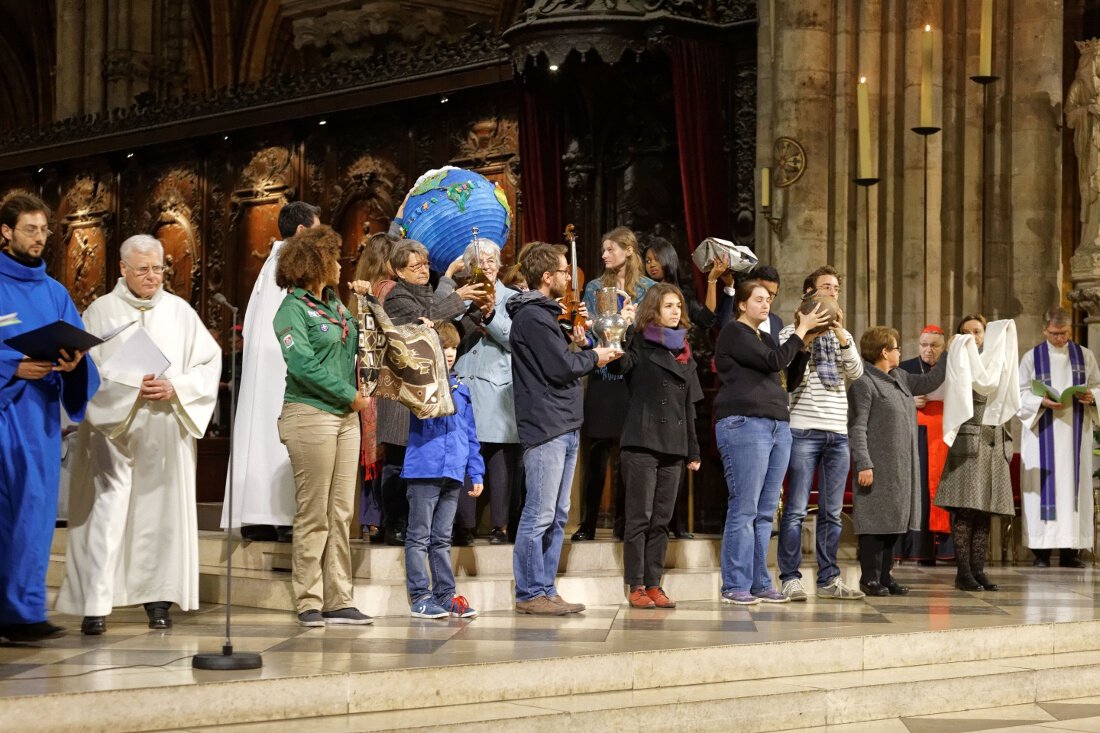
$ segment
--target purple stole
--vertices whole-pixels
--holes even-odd
[[[1039,419],[1040,465],[1041,485],[1040,489],[1041,521],[1056,521],[1055,474],[1054,413],[1048,408]],[[1075,501],[1079,501],[1080,473],[1080,450],[1084,417],[1084,406],[1075,399],[1072,405],[1073,412]],[[1049,344],[1045,341],[1032,350],[1036,379],[1051,387]],[[1086,378],[1083,352],[1080,346],[1073,342],[1068,342],[1068,351],[1072,374],[1072,385],[1085,384]]]

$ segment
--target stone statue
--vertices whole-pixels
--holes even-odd
[[[1082,233],[1080,247],[1100,250],[1100,39],[1094,39],[1076,43],[1081,55],[1074,80],[1070,86],[1065,105],[1067,124],[1074,132],[1074,145],[1078,166],[1078,184],[1080,189]]]

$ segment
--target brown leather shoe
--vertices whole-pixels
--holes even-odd
[[[652,609],[656,608],[655,602],[647,593],[644,586],[636,586],[631,589],[628,600],[631,607],[641,609]]]
[[[534,615],[561,616],[570,613],[565,607],[554,602],[547,596],[543,595],[527,601],[517,601],[515,604],[515,609],[518,613]]]
[[[651,587],[646,589],[646,594],[653,602],[657,608],[676,608],[676,602],[669,598],[661,587]]]
[[[550,601],[566,609],[566,613],[579,613],[586,610],[586,605],[579,603],[573,603],[567,602],[561,595],[555,595],[549,598]]]

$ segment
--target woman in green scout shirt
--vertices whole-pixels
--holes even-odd
[[[327,225],[302,231],[285,242],[278,261],[276,284],[288,291],[273,321],[287,369],[284,403],[279,420],[279,437],[287,447],[295,477],[297,510],[295,515],[292,561],[292,583],[299,623],[304,626],[323,626],[327,624],[369,624],[373,620],[354,607],[349,538],[360,439],[358,411],[367,406],[367,399],[356,390],[355,366],[358,344],[358,322],[339,300],[336,290],[340,272],[341,237]],[[355,290],[369,291],[369,283],[354,283]]]

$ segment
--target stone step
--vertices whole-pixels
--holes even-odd
[[[278,675],[268,670],[230,680],[216,673],[192,672],[187,683],[124,685],[130,689],[89,689],[4,698],[4,724],[12,730],[108,730],[125,733],[150,729],[153,714],[158,730],[275,721],[285,729],[360,731],[439,728],[441,720],[469,731],[548,731],[565,725],[591,730],[649,729],[766,731],[787,730],[1049,701],[1100,694],[1100,621],[1083,621],[671,649],[350,672]]]
[[[585,573],[609,573],[621,575],[623,570],[622,542],[601,539],[575,543],[567,541],[563,544],[559,569],[560,574]],[[473,546],[451,548],[452,564],[456,577],[470,577],[512,574],[512,545],[491,545],[480,539]],[[364,579],[405,579],[404,548],[372,544],[354,539],[351,543],[353,577]],[[292,548],[290,543],[236,541],[232,542],[233,568],[245,570],[290,570]],[[666,568],[688,570],[717,569],[720,565],[720,538],[707,536],[691,540],[670,540],[665,564]],[[199,531],[199,563],[205,566],[224,566],[226,555],[224,532]],[[55,531],[51,552],[64,558],[68,530],[60,528]]]
[[[233,576],[233,605],[293,612],[295,608],[289,572],[234,569]],[[559,577],[557,584],[560,593],[569,600],[596,606],[618,605],[625,600],[625,587],[618,573],[572,573]],[[409,605],[404,577],[374,580],[355,578],[355,604],[364,612],[377,617],[408,615]],[[482,612],[511,610],[514,606],[514,590],[512,574],[456,577],[457,592],[468,599],[472,607]],[[720,573],[715,570],[671,570],[665,575],[664,586],[671,597],[681,601],[712,600],[717,597],[720,589]],[[224,566],[200,566],[200,600],[204,603],[225,603],[226,576]]]
[[[441,719],[470,733],[551,733],[562,730],[678,730],[759,733],[864,723],[867,731],[874,730],[874,721],[1042,702],[1094,695],[1100,690],[1099,653],[1091,652],[929,665],[897,669],[790,676],[727,682],[669,685],[598,692],[518,697],[506,701],[442,705],[395,711],[354,713],[299,721],[311,729],[338,729],[345,733],[370,733],[387,730],[437,730]],[[448,677],[459,675],[464,671],[448,668]],[[219,733],[217,726],[203,732]]]

